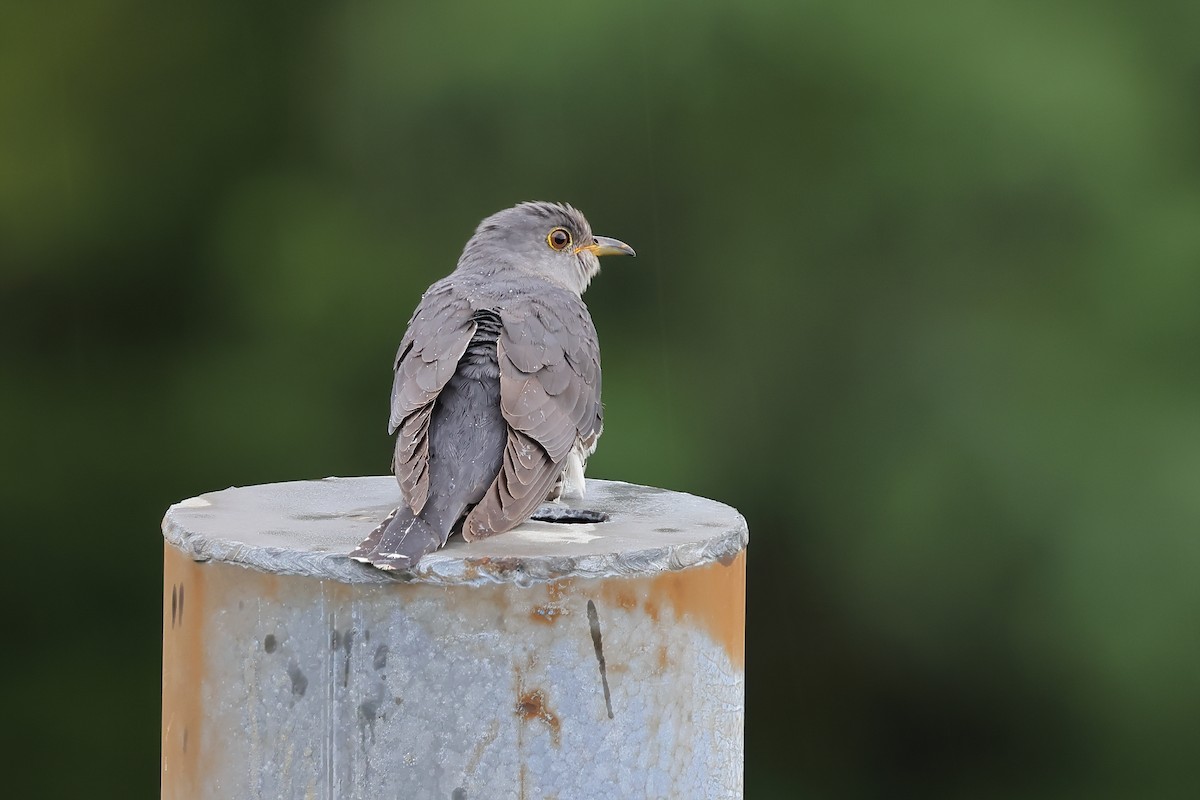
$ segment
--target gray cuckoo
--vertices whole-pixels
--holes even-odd
[[[569,205],[531,201],[485,218],[467,243],[453,272],[427,289],[409,322],[395,360],[389,431],[397,435],[392,467],[401,488],[402,504],[349,555],[386,570],[407,570],[458,531],[469,541],[508,531],[533,516],[544,501],[563,495],[583,496],[585,461],[594,450],[602,429],[600,353],[596,331],[581,295],[598,272],[600,255],[635,254],[631,247],[615,239],[593,235],[585,216]]]

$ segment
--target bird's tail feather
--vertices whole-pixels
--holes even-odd
[[[349,554],[350,558],[386,570],[404,570],[415,566],[421,557],[441,546],[444,541],[432,524],[411,513],[407,507],[402,506],[395,510],[353,551]]]

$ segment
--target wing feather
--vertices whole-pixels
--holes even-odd
[[[574,451],[586,458],[601,431],[602,419],[599,346],[596,333],[583,301],[568,291],[550,290],[535,297],[528,296],[499,310],[503,326],[496,346],[500,375],[501,410],[510,428],[501,471],[463,525],[463,536],[470,540],[509,530],[527,519],[544,500],[567,465],[568,456]]]
[[[428,438],[430,415],[438,395],[454,373],[476,330],[470,302],[451,283],[434,284],[423,297],[412,317],[396,357],[389,423],[389,434],[398,432],[393,467],[406,503],[413,514],[419,514],[428,497]]]

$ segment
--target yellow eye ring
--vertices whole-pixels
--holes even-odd
[[[547,242],[550,247],[557,251],[561,251],[568,247],[572,241],[571,233],[562,227],[556,227],[549,232],[547,236]]]

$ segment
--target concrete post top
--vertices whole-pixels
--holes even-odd
[[[641,577],[732,559],[748,544],[746,520],[731,506],[683,493],[615,481],[587,480],[587,498],[568,502],[569,507],[604,512],[610,520],[601,523],[565,524],[530,521],[507,533],[470,543],[454,535],[446,547],[423,558],[413,573],[390,573],[350,560],[347,554],[401,501],[395,478],[383,476],[300,481],[231,488],[205,494],[171,505],[162,523],[165,540],[195,560],[227,562],[275,574],[299,575],[350,583],[391,583],[397,580],[438,585],[497,583],[529,584],[568,578]]]

